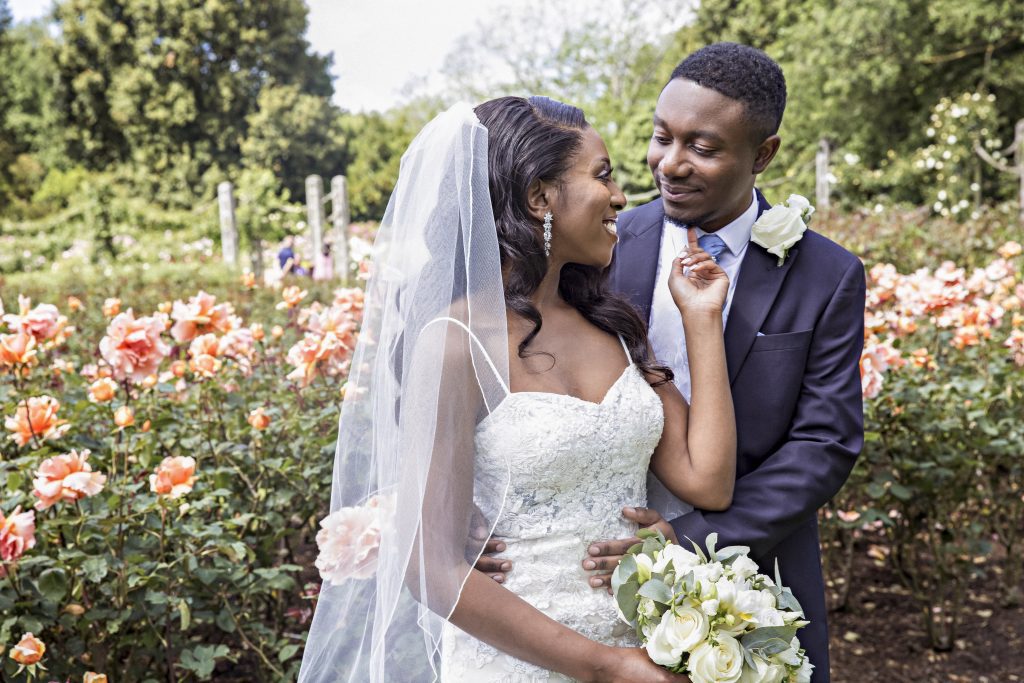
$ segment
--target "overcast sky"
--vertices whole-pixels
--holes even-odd
[[[351,111],[389,108],[400,101],[403,89],[411,82],[426,83],[419,88],[421,92],[432,92],[438,83],[437,72],[458,37],[473,30],[477,23],[504,3],[476,0],[437,0],[430,2],[418,0],[306,0],[310,9],[308,38],[317,53],[334,52],[335,100],[338,105]],[[20,21],[42,16],[52,4],[49,0],[8,0],[14,19]]]

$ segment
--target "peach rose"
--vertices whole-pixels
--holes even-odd
[[[100,342],[100,350],[103,357],[112,368],[114,378],[120,380],[130,377],[134,382],[140,382],[147,376],[156,372],[160,364],[170,353],[171,349],[160,337],[165,328],[166,316],[158,313],[151,316],[136,319],[131,309],[114,317],[107,329],[107,334]]]
[[[173,306],[172,302],[168,301],[164,301],[159,303],[157,307],[157,311],[165,314],[169,314],[173,311]]]
[[[257,323],[252,323],[249,328],[252,334],[254,341],[263,341],[265,337],[265,333],[263,324]]]
[[[82,498],[98,494],[103,489],[106,479],[104,474],[92,471],[91,465],[87,461],[91,451],[85,449],[80,452],[72,450],[68,453],[49,458],[43,461],[35,474],[33,494],[39,499],[35,505],[36,510],[45,510],[61,500],[73,502]]]
[[[152,389],[157,385],[158,381],[158,376],[155,374],[150,374],[142,381],[141,386],[145,389]]]
[[[174,377],[181,379],[186,374],[187,370],[187,365],[185,361],[181,360],[177,360],[172,363],[170,367],[170,371]]]
[[[284,333],[284,329],[279,325],[274,325],[271,330],[271,336],[275,339],[282,337]]]
[[[375,574],[381,535],[388,525],[393,511],[393,501],[391,497],[373,496],[364,506],[340,508],[320,522],[321,528],[316,537],[319,553],[315,563],[323,580],[338,585],[349,579],[367,579]]]
[[[83,683],[108,683],[107,675],[93,672],[86,672],[83,677]]]
[[[67,323],[67,317],[60,315],[58,308],[51,304],[40,304],[32,309],[30,297],[19,296],[19,315],[7,314],[3,316],[11,330],[22,330],[30,334],[40,343],[51,340],[62,341],[61,333]]]
[[[119,298],[106,298],[102,307],[102,311],[105,316],[109,318],[112,318],[116,316],[120,313],[121,301]]]
[[[263,430],[267,428],[271,422],[271,418],[267,415],[262,407],[250,411],[247,421],[255,430]]]
[[[38,663],[42,658],[46,650],[45,644],[28,631],[21,639],[10,651],[9,656],[19,664],[24,665],[32,665]]]
[[[0,335],[0,366],[13,367],[19,365],[30,365],[37,362],[36,338],[25,330],[20,329],[13,334]]]
[[[363,289],[357,288],[342,288],[334,291],[334,306],[340,307],[351,315],[352,319],[357,322],[361,321],[365,303],[365,293]]]
[[[231,303],[216,304],[216,296],[200,291],[186,303],[179,301],[174,302],[171,317],[176,321],[171,330],[172,337],[179,342],[191,341],[198,335],[216,331],[225,332],[233,328],[236,324],[233,319],[234,309]]]
[[[105,377],[95,380],[89,387],[88,391],[89,397],[89,401],[95,403],[105,403],[111,401],[117,394],[118,384],[110,378]]]
[[[35,512],[31,510],[23,513],[19,505],[10,515],[5,517],[2,511],[0,511],[0,559],[5,563],[17,561],[27,550],[32,549],[36,545],[35,534]],[[6,576],[6,569],[0,564],[0,576]]]
[[[1020,255],[1024,249],[1021,244],[1015,241],[1009,241],[1002,245],[998,250],[1000,256],[1005,259],[1010,259]]]
[[[13,433],[8,437],[20,446],[27,445],[34,434],[39,440],[56,439],[63,435],[70,427],[66,420],[57,419],[57,413],[60,407],[59,401],[49,395],[28,398],[27,401],[19,402],[14,416],[5,419],[5,428]]]
[[[122,429],[126,427],[134,425],[135,421],[134,412],[130,406],[126,405],[122,405],[117,408],[114,413],[114,421],[117,426]]]
[[[241,282],[243,286],[247,289],[255,289],[257,286],[257,282],[256,278],[255,273],[251,272],[245,272],[241,277]]]
[[[72,312],[76,312],[84,309],[84,305],[82,301],[77,297],[70,294],[67,298],[67,303],[68,309]]]
[[[292,285],[284,288],[282,292],[282,301],[275,306],[278,310],[295,308],[308,294],[307,290],[303,290],[296,286]]]
[[[150,483],[151,491],[160,495],[165,495],[172,499],[177,498],[191,491],[196,478],[194,474],[196,465],[196,461],[190,456],[169,456],[164,459],[157,468],[155,473],[150,476]]]
[[[1024,366],[1024,330],[1013,329],[1004,344],[1004,346],[1009,349],[1014,358],[1015,365]]]

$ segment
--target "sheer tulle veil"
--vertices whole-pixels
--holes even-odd
[[[498,242],[488,188],[488,134],[468,104],[458,104],[434,119],[420,132],[402,158],[400,175],[375,242],[373,272],[367,286],[364,319],[341,412],[333,475],[331,511],[363,504],[374,495],[387,502],[379,549],[377,570],[374,577],[323,584],[306,645],[299,680],[304,682],[436,681],[442,625],[453,609],[486,535],[471,532],[476,509],[483,513],[486,529],[501,513],[509,479],[482,481],[473,468],[473,427],[503,400],[508,382],[508,335]]]

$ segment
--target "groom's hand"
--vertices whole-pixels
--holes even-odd
[[[505,574],[511,570],[512,562],[506,559],[490,557],[491,554],[502,552],[507,548],[506,544],[502,541],[489,537],[490,528],[480,510],[475,505],[471,521],[469,550],[475,555],[479,548],[479,544],[485,540],[482,553],[478,558],[474,566],[478,570],[488,575],[498,583],[503,583],[505,579]]]
[[[589,576],[589,584],[595,588],[606,587],[611,594],[611,574],[629,548],[642,540],[637,537],[595,542],[588,549],[589,556],[581,562],[584,570],[601,572]],[[657,512],[651,509],[626,507],[623,511],[623,516],[639,525],[640,529],[655,529],[661,531],[663,535],[674,543],[677,543],[676,535],[671,525]]]

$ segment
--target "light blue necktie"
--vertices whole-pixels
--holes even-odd
[[[725,242],[717,234],[707,234],[698,238],[698,243],[701,248],[710,254],[717,264],[720,254],[727,249]]]

